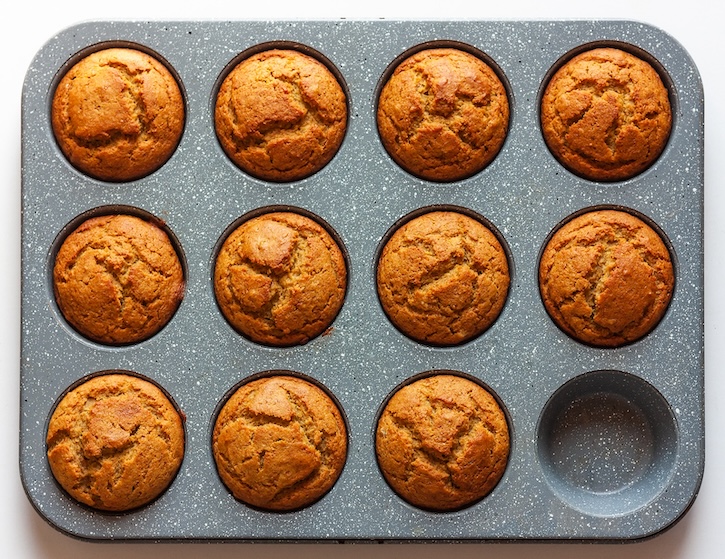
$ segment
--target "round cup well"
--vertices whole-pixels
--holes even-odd
[[[673,413],[663,396],[651,385],[638,377],[618,371],[596,371],[577,377],[563,385],[546,404],[538,425],[538,458],[550,487],[565,502],[579,511],[595,516],[620,516],[641,508],[658,496],[667,484],[673,472],[678,446],[678,429]]]

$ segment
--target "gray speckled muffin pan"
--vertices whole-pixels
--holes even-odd
[[[645,24],[622,21],[434,21],[296,21],[292,22],[90,22],[62,31],[41,49],[28,71],[22,102],[22,312],[20,463],[23,484],[32,503],[50,524],[72,536],[96,540],[365,541],[639,540],[663,531],[684,515],[698,492],[704,465],[703,204],[703,94],[698,71],[684,49],[668,35]],[[167,390],[186,415],[187,448],[182,468],[170,488],[150,505],[126,514],[103,514],[76,504],[55,484],[46,461],[45,429],[53,405],[68,386],[94,372],[121,369],[146,375]],[[235,500],[218,479],[209,447],[215,408],[230,388],[249,375],[272,369],[296,371],[319,381],[338,398],[349,426],[349,454],[341,478],[327,495],[309,508],[284,514],[258,511]],[[645,339],[619,349],[596,349],[571,340],[551,322],[540,300],[537,283],[538,256],[547,236],[560,221],[585,206],[622,206],[647,216],[663,230],[673,252],[677,287],[664,320]],[[236,334],[217,310],[210,279],[215,247],[226,228],[246,212],[269,206],[289,206],[309,211],[326,221],[342,239],[351,265],[347,299],[330,332],[298,347],[276,349],[257,345]],[[512,438],[510,461],[500,484],[482,501],[455,513],[419,511],[398,498],[385,483],[375,463],[373,436],[378,409],[397,384],[431,369],[459,371],[479,379],[498,396],[508,412]],[[511,253],[513,277],[508,301],[496,324],[474,341],[454,348],[427,347],[407,339],[388,322],[378,302],[374,282],[375,257],[387,229],[408,213],[433,205],[458,205],[483,215],[501,233]],[[377,136],[374,113],[378,82],[391,62],[407,50],[432,41],[456,41],[481,50],[495,62],[508,83],[512,107],[510,130],[502,151],[490,166],[468,180],[447,184],[426,182],[405,173],[388,157]],[[259,44],[278,41],[297,43],[322,53],[342,74],[349,94],[350,120],[340,153],[320,172],[300,182],[273,185],[247,176],[228,160],[215,139],[212,116],[215,88],[226,67],[240,53]],[[544,79],[560,58],[590,42],[617,43],[647,54],[662,66],[674,106],[674,127],[667,149],[650,169],[629,181],[597,184],[570,174],[547,152],[538,123],[538,100]],[[53,140],[49,115],[50,98],[61,73],[84,49],[129,42],[156,53],[176,72],[185,93],[187,121],[181,144],[166,165],[148,177],[130,183],[108,184],[86,177],[67,162]],[[145,342],[125,347],[107,347],[85,340],[64,322],[54,303],[49,271],[58,239],[79,216],[123,205],[161,218],[178,240],[186,265],[187,291],[179,310],[165,329]]]

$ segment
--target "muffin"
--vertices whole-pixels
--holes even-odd
[[[347,431],[339,408],[324,391],[310,382],[294,376],[279,375],[260,378],[242,385],[223,406],[216,420],[213,433],[213,453],[220,478],[237,499],[251,506],[274,511],[284,511],[302,508],[318,500],[332,488],[344,466],[347,450]]]
[[[586,344],[603,347],[616,347],[636,341],[651,331],[661,319],[668,307],[674,287],[674,274],[670,254],[659,234],[643,221],[627,212],[615,210],[598,210],[585,213],[567,222],[555,232],[542,253],[539,268],[539,282],[541,297],[547,311],[556,325],[572,337]]]
[[[615,48],[597,48],[580,54],[562,66],[553,76],[547,85],[541,101],[541,125],[545,141],[553,155],[568,169],[581,177],[595,181],[616,181],[631,178],[646,169],[659,157],[669,138],[672,122],[672,116],[668,93],[659,75],[651,65],[636,56]]]
[[[477,383],[457,375],[439,374],[418,380],[399,389],[387,403],[378,420],[375,443],[376,455],[381,472],[388,483],[399,496],[415,506],[436,511],[450,511],[465,507],[483,498],[495,487],[503,475],[507,464],[510,444],[507,421],[504,413],[492,395]]]
[[[410,220],[397,229],[383,247],[377,264],[377,291],[384,311],[394,325],[406,335],[417,341],[434,345],[454,345],[468,341],[485,331],[499,316],[507,297],[510,280],[507,256],[500,242],[490,230],[476,219],[455,211],[432,211]]]
[[[118,373],[95,376],[68,392],[57,405],[49,421],[47,435],[47,456],[52,473],[63,489],[72,497],[81,503],[100,510],[117,512],[130,510],[148,503],[163,493],[173,480],[180,467],[184,453],[184,430],[180,414],[161,389],[150,382],[129,374]]]
[[[215,111],[216,134],[223,149],[231,160],[244,171],[263,180],[283,182],[300,180],[320,170],[331,160],[341,145],[347,125],[347,106],[345,94],[339,82],[326,66],[314,58],[294,50],[273,49],[261,52],[242,60],[225,78],[218,92]]]
[[[178,84],[167,68],[152,56],[137,50],[125,48],[111,48],[90,54],[75,65],[63,76],[54,93],[51,110],[53,131],[61,151],[76,168],[95,178],[106,181],[131,181],[148,175],[163,165],[176,149],[183,131],[185,115],[183,98]]]
[[[347,271],[342,251],[328,232],[315,220],[293,212],[271,212],[246,220],[227,237],[217,255],[214,273],[214,289],[218,305],[225,318],[237,331],[255,342],[272,346],[286,346],[303,344],[322,333],[330,326],[340,310],[346,293]]]
[[[495,72],[478,57],[460,50],[449,48],[436,48],[421,51],[404,60],[394,71],[380,92],[377,111],[377,123],[380,137],[384,147],[397,164],[410,173],[427,180],[444,182],[460,180],[479,172],[493,160],[503,145],[509,124],[509,105],[506,90]]]
[[[65,319],[81,334],[94,341],[107,344],[127,344],[143,341],[158,332],[171,319],[183,297],[185,282],[180,260],[166,232],[153,223],[131,215],[117,214],[89,218],[65,238],[56,255],[53,271],[53,285],[56,302]]]

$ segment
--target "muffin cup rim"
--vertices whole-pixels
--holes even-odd
[[[181,308],[187,295],[189,270],[187,258],[181,242],[167,222],[153,213],[138,206],[121,203],[99,205],[83,210],[60,228],[53,240],[49,245],[46,257],[46,282],[50,306],[57,320],[64,326],[66,331],[86,344],[106,350],[117,351],[136,347],[153,339],[169,326]],[[167,236],[181,265],[183,280],[183,290],[177,307],[168,322],[151,335],[145,338],[125,343],[112,343],[95,340],[83,334],[65,318],[57,301],[53,276],[57,254],[67,238],[79,227],[87,221],[94,218],[114,215],[135,217],[160,228]]]
[[[578,44],[560,55],[550,66],[540,80],[536,96],[536,119],[538,136],[545,148],[552,158],[560,167],[580,180],[595,185],[603,185],[608,186],[636,182],[638,178],[651,172],[657,166],[657,162],[665,156],[670,147],[672,138],[676,135],[676,128],[678,124],[679,104],[677,91],[674,80],[662,62],[647,50],[629,41],[613,39],[599,39]],[[623,178],[607,179],[594,179],[585,177],[578,173],[560,160],[551,150],[544,136],[542,121],[542,102],[550,82],[557,72],[578,55],[601,48],[610,48],[619,50],[638,58],[651,66],[659,77],[667,92],[671,115],[671,124],[668,137],[658,156],[645,168],[635,174]]]
[[[187,418],[185,413],[177,401],[161,382],[148,375],[134,370],[119,368],[111,368],[86,373],[77,378],[58,394],[50,407],[45,420],[44,432],[45,465],[48,475],[64,495],[77,506],[85,509],[92,513],[110,517],[116,517],[130,515],[146,508],[159,499],[170,490],[183,467],[186,460],[188,443]],[[183,452],[181,462],[165,489],[150,501],[129,509],[117,511],[101,509],[88,505],[77,500],[69,494],[51,472],[47,454],[48,450],[47,435],[51,420],[57,408],[66,396],[86,383],[96,378],[115,375],[132,377],[149,383],[159,390],[169,402],[177,414],[181,423],[183,438]]]
[[[555,224],[541,242],[536,259],[536,264],[532,269],[539,301],[546,316],[565,336],[573,341],[586,347],[604,351],[618,350],[641,342],[651,335],[666,318],[669,313],[678,290],[678,284],[679,264],[674,245],[664,230],[654,219],[643,213],[628,206],[602,203],[583,207],[567,215]],[[542,257],[552,238],[562,227],[577,218],[590,213],[600,211],[616,211],[626,213],[640,220],[654,231],[662,241],[668,252],[673,271],[673,283],[671,296],[666,309],[662,316],[650,330],[642,336],[626,343],[610,346],[591,343],[583,341],[565,331],[550,315],[545,306],[539,277]]]
[[[113,185],[136,184],[159,172],[175,155],[185,136],[188,123],[189,103],[189,96],[182,77],[173,64],[158,50],[140,42],[123,39],[108,39],[89,44],[77,51],[66,59],[59,67],[49,83],[46,101],[46,129],[57,157],[64,161],[67,166],[80,176],[101,185]],[[157,167],[139,177],[127,180],[111,180],[99,178],[76,167],[63,152],[58,141],[52,125],[52,105],[58,86],[67,73],[77,64],[90,55],[110,49],[119,49],[134,50],[150,56],[166,68],[176,83],[181,96],[183,109],[183,123],[176,144],[166,160]]]
[[[263,371],[258,371],[243,377],[226,390],[217,400],[209,417],[207,435],[208,442],[207,447],[210,458],[217,480],[228,494],[233,496],[232,491],[222,480],[213,449],[214,433],[219,415],[226,405],[238,390],[250,383],[260,380],[274,378],[290,378],[300,380],[307,383],[320,390],[332,403],[338,411],[342,420],[345,431],[345,457],[337,477],[330,487],[321,495],[308,504],[292,509],[284,509],[280,510],[261,507],[236,499],[241,504],[253,510],[273,515],[285,515],[294,514],[311,506],[318,502],[331,492],[342,476],[346,468],[350,453],[351,438],[350,431],[350,425],[347,413],[341,402],[331,389],[321,381],[309,374],[291,369],[268,369]]]
[[[482,379],[470,373],[458,370],[441,368],[443,369],[432,369],[412,374],[392,387],[377,407],[371,426],[370,434],[376,469],[378,473],[392,494],[398,499],[399,503],[411,510],[436,515],[455,515],[477,505],[489,497],[503,483],[514,456],[518,438],[515,434],[513,417],[498,392]],[[503,414],[506,421],[509,440],[509,447],[504,471],[496,484],[487,494],[469,503],[454,509],[447,510],[423,507],[412,504],[394,490],[387,481],[381,467],[377,452],[377,432],[380,419],[390,401],[400,390],[421,380],[438,376],[454,376],[472,382],[484,390],[495,400]]]
[[[401,216],[390,225],[377,243],[373,256],[374,261],[370,267],[370,275],[372,284],[375,288],[375,297],[378,307],[390,324],[407,340],[415,344],[440,350],[450,350],[462,347],[475,342],[494,326],[503,314],[510,300],[516,274],[515,263],[513,252],[505,237],[492,221],[472,208],[451,203],[437,203],[418,207]],[[436,344],[431,342],[418,340],[409,336],[394,324],[383,307],[378,290],[378,269],[383,250],[395,233],[402,227],[411,221],[424,215],[436,212],[444,212],[457,213],[475,220],[491,232],[499,243],[506,257],[509,277],[509,284],[503,306],[498,315],[489,326],[475,336],[455,344]]]

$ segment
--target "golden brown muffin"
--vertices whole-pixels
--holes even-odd
[[[668,93],[658,73],[646,62],[626,52],[613,48],[597,48],[580,54],[561,67],[549,81],[541,101],[541,124],[546,143],[556,158],[573,173],[594,181],[615,181],[630,178],[648,168],[659,156],[667,143],[671,129],[672,117]]]
[[[303,344],[325,331],[338,314],[345,296],[347,281],[347,271],[342,251],[327,231],[314,220],[293,212],[272,212],[245,221],[226,238],[217,256],[214,274],[214,289],[218,305],[223,315],[236,330],[256,342],[274,346],[285,346]]]
[[[184,125],[184,104],[178,83],[166,67],[156,59],[138,50],[123,48],[112,48],[93,53],[81,60],[64,75],[55,92],[52,104],[52,126],[57,141],[62,151],[72,164],[87,175],[106,181],[131,181],[147,175],[161,167],[170,157],[179,143]]]
[[[398,390],[388,402],[379,419],[376,432],[376,454],[379,466],[387,482],[399,496],[417,507],[439,511],[457,510],[480,500],[494,488],[503,475],[507,464],[510,444],[507,421],[503,411],[491,394],[475,382],[456,375],[440,374],[418,380]]]
[[[394,325],[405,334],[417,341],[437,345],[454,345],[468,341],[485,331],[498,317],[507,297],[510,280],[506,253],[495,235],[479,221],[461,213],[450,211],[433,211],[408,221],[395,231],[382,250],[377,266],[377,287],[379,298],[385,312]]]
[[[674,287],[674,274],[669,252],[660,236],[642,220],[624,211],[599,210],[586,213],[569,221],[556,231],[542,253],[539,270],[539,281],[541,296],[547,311],[555,323],[565,332],[581,342],[600,347],[617,347],[640,339],[652,330],[660,320],[668,307]]]
[[[68,322],[83,335],[95,341],[110,344],[126,344],[142,341],[157,333],[172,317],[183,298],[185,283],[180,260],[166,232],[155,224],[131,215],[118,214],[101,216],[87,219],[65,239],[56,255],[53,273],[54,292],[59,309]]]
[[[180,414],[161,389],[152,383],[128,374],[104,374],[90,379],[67,393],[57,405],[49,422],[47,436],[48,459],[53,474],[60,485],[77,501],[100,510],[111,511],[127,511],[148,503],[164,492],[173,480],[181,464],[184,453],[184,429]]]
[[[213,433],[213,453],[220,478],[236,498],[252,506],[275,511],[293,510],[307,506],[318,500],[332,488],[344,466],[347,450],[347,431],[341,414],[337,406],[325,392],[314,384],[293,376],[281,375],[261,378],[242,385],[225,404],[217,417]]]
[[[298,51],[273,49],[259,53],[243,60],[232,70],[222,83],[216,100],[215,123],[217,136],[226,154],[244,171],[261,179],[280,182],[300,180],[318,171],[331,160],[341,145],[347,125],[347,107],[345,94],[339,82],[326,66],[317,60]]]
[[[434,181],[453,181],[463,179],[480,171],[492,161],[503,145],[509,124],[509,105],[506,90],[495,72],[479,58],[461,50],[446,48],[423,50],[408,58],[397,67],[381,91],[378,104],[377,122],[381,140],[389,154],[402,168],[419,177]]]

